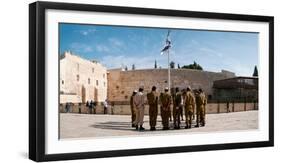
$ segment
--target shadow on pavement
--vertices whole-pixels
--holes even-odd
[[[102,129],[120,130],[134,130],[136,129],[131,127],[131,122],[121,122],[107,121],[109,122],[104,122],[95,124],[90,126],[91,127]]]
[[[117,121],[119,122],[113,121],[109,121],[107,122],[103,122],[91,125],[90,126],[90,127],[102,129],[120,130],[129,131],[127,130],[135,131],[135,128],[130,126],[133,124],[130,122],[123,122]],[[162,125],[160,120],[157,120],[157,125]],[[144,121],[144,124],[149,124],[149,121]],[[170,124],[171,126],[169,127],[173,127],[173,125],[171,121],[170,120]],[[184,124],[183,122],[182,124]]]

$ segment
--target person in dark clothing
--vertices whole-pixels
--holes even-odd
[[[65,106],[65,112],[68,113],[70,112],[70,103],[68,101]]]
[[[92,100],[89,102],[89,113],[92,114],[93,114],[93,112],[94,104]]]
[[[78,107],[79,113],[80,114],[81,114],[81,110],[82,104],[81,102],[78,103],[79,109]]]
[[[107,98],[103,103],[104,110],[104,114],[107,114],[108,106]]]

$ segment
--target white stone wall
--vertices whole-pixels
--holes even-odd
[[[65,52],[60,60],[60,92],[65,95],[69,94],[70,95],[75,95],[79,96],[82,102],[84,93],[85,101],[90,100],[94,100],[100,102],[104,101],[107,97],[107,72],[106,68],[99,63],[90,61],[79,57],[75,55],[68,52]]]

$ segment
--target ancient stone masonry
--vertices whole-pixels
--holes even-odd
[[[146,93],[150,91],[152,86],[154,85],[158,88],[158,92],[162,92],[166,86],[167,88],[167,69],[150,69],[134,70],[124,71],[120,69],[113,69],[108,71],[108,97],[109,101],[120,102],[124,101],[128,101],[130,96],[132,92],[140,87],[144,87],[144,92]],[[190,85],[194,89],[202,88],[207,95],[212,95],[213,91],[212,87],[215,80],[220,80],[228,78],[235,77],[234,73],[226,71],[218,72],[212,72],[196,70],[186,69],[171,69],[171,87],[178,87],[182,89]]]
[[[79,57],[69,52],[65,52],[60,59],[60,103],[70,102],[75,103],[83,102],[84,103],[89,100],[93,100],[99,102],[104,101],[107,97],[107,71],[105,67],[99,63],[95,61],[90,61]]]

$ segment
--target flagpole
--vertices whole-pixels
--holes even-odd
[[[169,49],[167,50],[168,60],[168,87],[170,93],[170,62]]]

